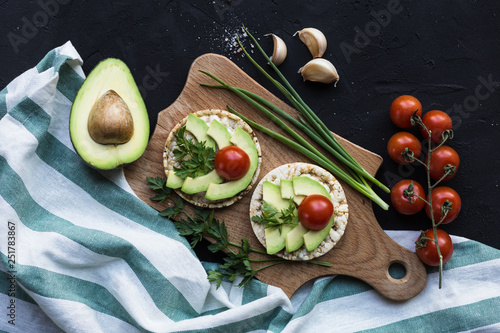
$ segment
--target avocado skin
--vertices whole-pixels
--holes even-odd
[[[71,109],[69,129],[71,141],[76,152],[87,164],[97,169],[110,170],[137,160],[144,152],[147,146],[149,137],[149,119],[146,107],[138,88],[128,67],[122,60],[114,58],[107,58],[98,63],[85,79],[76,96]],[[134,131],[129,141],[122,144],[101,144],[94,141],[88,131],[88,120],[92,107],[97,100],[109,90],[113,90],[125,101],[131,112],[134,124]]]

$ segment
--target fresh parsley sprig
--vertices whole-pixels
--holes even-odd
[[[184,179],[188,177],[194,177],[204,175],[208,173],[214,169],[215,150],[211,147],[206,146],[205,141],[194,143],[192,139],[185,137],[186,127],[184,126],[179,129],[175,136],[175,139],[177,143],[177,148],[173,150],[174,157],[178,160],[182,162],[180,167],[174,167],[175,174]]]
[[[298,221],[296,213],[296,206],[291,198],[289,201],[289,206],[279,212],[271,205],[267,201],[263,201],[262,215],[256,215],[252,217],[252,221],[263,224],[265,228],[278,227],[281,235],[282,227],[285,224],[298,225]]]
[[[209,238],[213,242],[206,248],[213,253],[224,251],[227,256],[223,259],[224,263],[220,265],[218,269],[208,271],[208,280],[212,282],[216,282],[218,289],[225,278],[232,282],[239,276],[244,277],[239,284],[240,287],[244,286],[250,282],[257,272],[277,264],[286,263],[291,262],[278,257],[270,257],[263,259],[258,259],[250,258],[250,253],[255,253],[266,254],[266,252],[250,247],[248,239],[242,238],[240,243],[236,243],[229,240],[227,229],[224,221],[220,221],[214,217],[214,210],[204,209],[192,206],[192,211],[195,213],[190,213],[186,210],[184,202],[180,197],[173,198],[173,192],[170,188],[166,187],[166,179],[159,177],[147,177],[148,185],[152,190],[159,193],[149,199],[161,202],[167,200],[171,201],[169,207],[159,212],[159,215],[173,220],[173,222],[179,234],[188,238],[192,248],[199,244],[203,237]],[[311,260],[307,262],[327,267],[332,266],[331,263],[315,260]],[[252,268],[252,262],[269,262],[268,264],[256,269]],[[238,253],[233,249],[238,248]]]

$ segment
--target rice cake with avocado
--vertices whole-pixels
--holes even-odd
[[[334,223],[327,237],[322,241],[318,247],[311,251],[307,251],[304,246],[295,251],[288,253],[284,250],[279,251],[276,255],[288,260],[310,260],[322,256],[334,247],[338,242],[344,233],[348,219],[348,206],[345,194],[341,185],[333,175],[321,167],[312,164],[297,162],[299,163],[291,163],[280,166],[274,169],[264,176],[256,187],[251,199],[250,208],[250,219],[254,216],[262,214],[263,182],[268,181],[279,186],[281,179],[290,179],[302,176],[309,177],[323,185],[330,195],[334,208]],[[251,221],[252,228],[256,236],[262,245],[266,248],[265,229],[261,223]]]
[[[180,188],[174,189],[179,196],[190,203],[199,207],[214,208],[220,208],[229,206],[241,199],[247,193],[252,189],[258,178],[260,171],[260,167],[262,160],[261,148],[258,139],[250,126],[239,117],[227,111],[215,109],[208,109],[191,113],[201,119],[209,126],[215,119],[226,127],[231,136],[235,133],[236,129],[240,128],[250,135],[257,151],[258,161],[256,169],[248,186],[234,196],[226,199],[214,200],[209,200],[205,198],[205,192],[201,192],[190,194],[182,192]],[[174,127],[167,138],[163,153],[163,161],[165,173],[168,179],[169,172],[174,170],[174,167],[180,167],[182,161],[178,161],[172,152],[177,148],[177,144],[175,137],[179,130],[186,125],[189,115],[179,123]],[[186,131],[186,138],[196,140],[192,134]]]

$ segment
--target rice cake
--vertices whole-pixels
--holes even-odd
[[[257,137],[251,127],[239,117],[225,110],[210,109],[194,112],[193,114],[206,122],[209,127],[214,118],[227,128],[230,134],[233,135],[237,127],[241,128],[251,136],[257,150],[258,156],[258,164],[251,181],[247,188],[230,198],[212,201],[205,198],[205,192],[190,194],[186,194],[179,189],[175,189],[176,193],[182,198],[192,204],[200,207],[211,208],[220,208],[230,206],[239,200],[252,189],[258,178],[260,171],[260,167],[262,160],[261,148]],[[175,137],[178,131],[186,124],[188,117],[186,117],[174,127],[167,138],[163,153],[163,161],[165,174],[168,178],[168,172],[176,167],[180,167],[182,161],[178,161],[172,152],[177,148],[177,144]],[[186,138],[190,138],[196,140],[187,130],[186,133]]]
[[[292,177],[303,176],[309,177],[317,181],[325,187],[330,195],[334,206],[334,223],[329,234],[316,249],[308,252],[304,246],[294,252],[288,253],[284,250],[279,251],[276,255],[288,260],[310,260],[322,256],[334,247],[338,242],[344,233],[348,219],[348,206],[345,194],[341,185],[333,175],[321,167],[311,164],[299,162],[286,164],[275,168],[262,178],[256,187],[251,199],[250,208],[250,220],[253,216],[262,214],[263,183],[265,180],[280,186],[280,179],[292,179]],[[264,226],[258,222],[251,221],[252,228],[257,238],[264,247],[266,247],[265,230]]]

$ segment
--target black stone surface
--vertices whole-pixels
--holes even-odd
[[[455,139],[449,144],[460,153],[461,163],[457,176],[446,184],[456,190],[462,198],[462,210],[457,220],[442,227],[449,233],[470,238],[500,249],[500,224],[499,153],[500,63],[499,22],[500,2],[494,0],[474,1],[470,0],[416,1],[266,1],[234,0],[182,1],[75,1],[65,0],[15,1],[0,2],[0,88],[4,86],[21,73],[36,64],[49,50],[71,40],[85,62],[83,68],[87,74],[101,59],[117,56],[127,63],[140,87],[149,110],[152,129],[155,125],[157,113],[172,103],[181,91],[190,65],[195,58],[204,53],[213,52],[227,56],[265,87],[277,93],[231,42],[243,22],[260,40],[263,46],[271,53],[273,41],[264,34],[272,32],[282,37],[288,45],[289,55],[281,69],[303,97],[332,130],[347,139],[385,157],[377,178],[391,186],[399,179],[411,178],[425,183],[423,168],[400,168],[387,157],[386,142],[398,130],[389,120],[389,108],[393,99],[402,94],[412,94],[421,100],[424,110],[440,109],[449,113],[454,121]],[[308,50],[293,34],[299,29],[311,26],[322,30],[328,38],[328,48],[324,57],[335,63],[341,78],[337,87],[302,82],[296,70],[311,59]],[[384,229],[426,229],[430,224],[424,212],[411,217],[403,216],[391,209],[385,212],[375,206],[376,217]],[[388,201],[390,196],[380,193]]]

